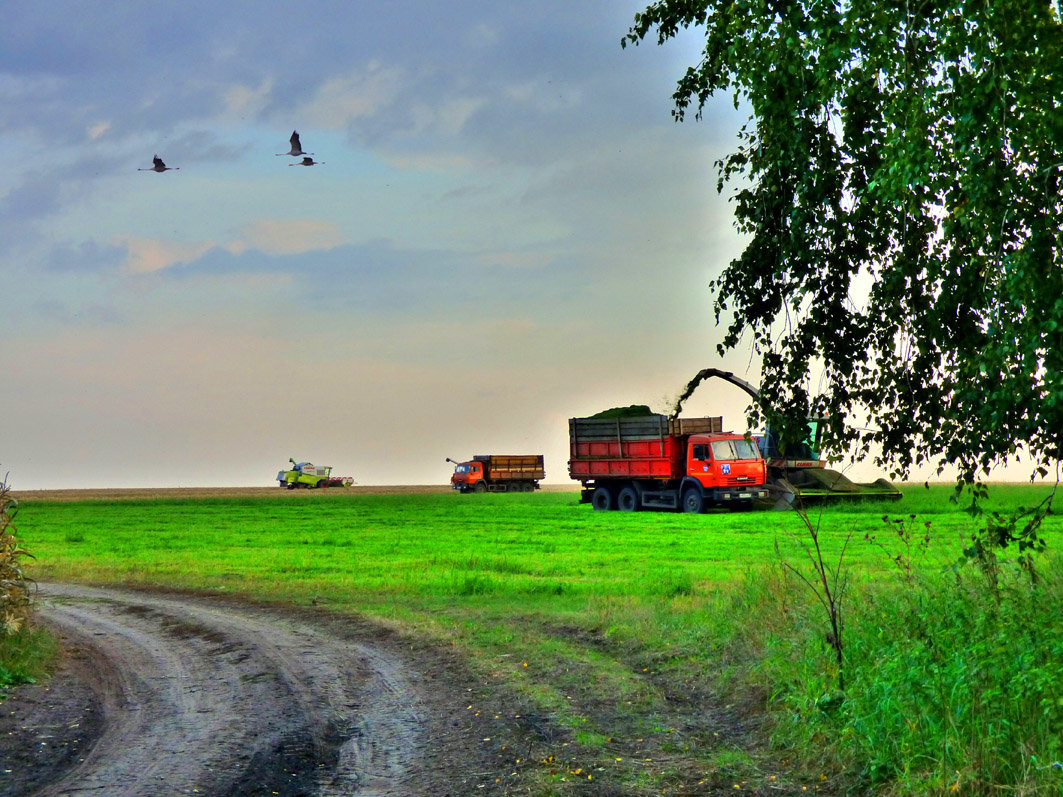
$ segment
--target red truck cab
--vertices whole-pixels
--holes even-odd
[[[484,484],[483,464],[476,460],[468,462],[464,462],[456,464],[451,479],[452,488],[464,492],[474,488],[478,484]]]
[[[717,502],[727,503],[765,497],[766,466],[755,443],[741,436],[732,435],[692,435],[688,441],[686,474],[701,484],[703,492],[710,491]],[[701,511],[701,508],[691,507],[688,511]]]

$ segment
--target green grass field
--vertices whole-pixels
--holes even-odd
[[[364,495],[336,492],[280,494],[275,498],[50,503],[24,504],[19,519],[21,535],[37,559],[32,571],[40,578],[242,590],[300,601],[314,597],[354,605],[398,598],[415,602],[466,597],[548,596],[549,604],[581,603],[591,596],[650,598],[670,593],[674,581],[688,591],[728,581],[747,569],[776,561],[775,544],[791,533],[803,534],[800,526],[788,512],[714,513],[696,517],[671,513],[595,513],[570,493],[463,496],[446,494]],[[883,515],[903,518],[913,513],[933,524],[935,558],[951,557],[972,520],[947,498],[952,488],[912,488],[903,502],[838,504],[811,513],[812,520],[822,524],[826,549],[836,554],[849,531],[884,535]],[[881,551],[870,545],[849,543],[848,560],[871,574],[889,566]],[[1022,491],[1013,491],[1002,507],[1022,502]]]
[[[1038,736],[1001,736],[1000,743],[1020,746],[989,762],[981,725],[950,735],[951,716],[916,718],[911,705],[937,700],[921,666],[957,695],[949,676],[974,682],[1003,655],[992,647],[1026,619],[1047,636],[1061,630],[1052,560],[1043,558],[1036,586],[1021,573],[1006,575],[1007,598],[980,602],[976,569],[951,572],[977,523],[948,498],[952,488],[910,486],[901,502],[839,504],[811,512],[828,562],[835,566],[844,548],[847,688],[842,711],[822,709],[838,700],[822,614],[811,591],[779,565],[784,560],[810,575],[801,545],[809,534],[793,512],[683,514],[595,512],[570,492],[504,495],[280,493],[274,498],[134,501],[24,502],[18,516],[19,535],[35,559],[29,570],[33,578],[219,591],[361,614],[418,637],[458,646],[473,669],[494,680],[566,732],[564,742],[544,742],[534,794],[571,794],[585,771],[626,794],[694,794],[710,787],[753,790],[875,788],[883,793],[975,792],[992,784],[1033,793],[1063,785],[1055,770],[1028,764],[1063,754],[1047,742],[1063,719],[1063,673],[1036,639],[1006,657],[1030,654],[1019,673],[1040,680],[1024,688],[1017,710],[1037,716],[985,716],[984,722],[1039,725]],[[953,600],[959,600],[988,634],[983,659],[939,660],[945,633],[970,647],[977,635],[949,626]],[[1040,500],[1046,487],[997,486],[986,508],[1004,511]],[[1043,530],[1050,552],[1063,546],[1063,524],[1050,514]],[[906,721],[926,742],[922,750],[889,729]],[[969,716],[986,710],[979,695],[952,708]],[[907,542],[883,518],[887,515],[915,532]],[[897,565],[897,558],[917,564],[918,581]],[[979,745],[979,761],[966,760],[964,743]],[[905,640],[928,654],[906,660]],[[705,705],[718,715],[718,729],[705,719]],[[730,739],[719,729],[744,728]],[[748,716],[765,718],[749,731]]]

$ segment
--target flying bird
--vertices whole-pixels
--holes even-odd
[[[167,167],[164,163],[161,158],[160,159],[156,153],[153,158],[153,167],[149,169],[142,168],[138,168],[139,171],[148,171],[163,172],[167,170],[179,170],[180,167]]]
[[[311,157],[304,157],[300,163],[291,163],[287,165],[291,166],[295,166],[299,165],[304,166],[321,165],[325,162],[318,162],[314,161]]]
[[[290,138],[291,150],[286,153],[278,153],[275,155],[286,155],[295,156],[312,155],[315,153],[308,153],[302,150],[299,134],[294,130]]]

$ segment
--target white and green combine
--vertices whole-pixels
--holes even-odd
[[[335,477],[331,475],[332,466],[316,466],[309,462],[296,462],[293,457],[289,459],[292,468],[278,472],[277,479],[281,486],[291,489],[303,488],[312,489],[331,487],[350,487],[353,483],[353,477],[348,476],[340,477]]]

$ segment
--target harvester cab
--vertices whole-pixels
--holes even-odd
[[[777,431],[768,426],[761,435],[753,435],[768,466],[769,487],[774,500],[792,504],[796,499],[807,500],[830,499],[842,497],[899,499],[901,494],[897,487],[883,478],[867,483],[854,482],[842,473],[827,467],[828,463],[820,458],[824,418],[808,418],[808,436],[803,442],[785,449],[780,448]],[[677,404],[676,415],[681,408],[682,403],[702,381],[713,377],[722,379],[742,389],[755,400],[759,400],[759,390],[731,372],[713,368],[707,368],[699,372],[690,382]]]

